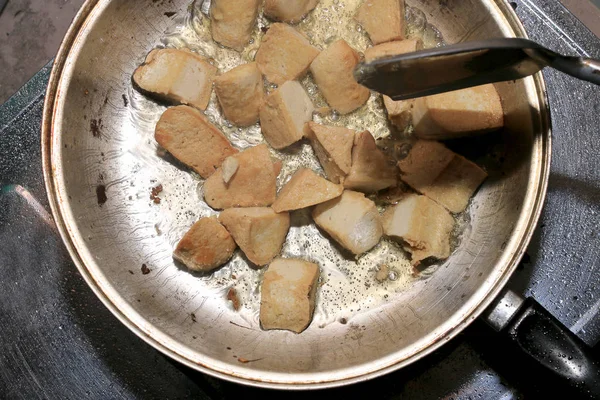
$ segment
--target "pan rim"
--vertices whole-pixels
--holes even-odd
[[[299,382],[297,374],[286,380],[271,380],[236,374],[230,371],[219,370],[214,366],[198,364],[147,333],[128,316],[114,300],[102,289],[85,263],[80,251],[69,230],[69,225],[64,217],[65,211],[61,205],[58,185],[55,183],[58,178],[52,150],[57,101],[60,95],[59,89],[64,72],[67,66],[72,47],[95,11],[103,4],[108,4],[109,0],[86,0],[73,21],[61,45],[53,66],[45,98],[41,136],[43,174],[51,210],[61,237],[73,261],[90,288],[117,319],[148,344],[164,354],[191,368],[215,377],[242,384],[265,388],[278,389],[298,390],[332,388],[365,381],[390,373],[414,362],[431,353],[453,338],[464,329],[484,311],[499,294],[516,268],[530,241],[542,211],[546,195],[550,170],[551,148],[551,120],[545,82],[541,72],[529,78],[535,87],[539,109],[539,123],[541,131],[535,138],[533,148],[541,148],[542,157],[537,166],[539,177],[535,190],[528,189],[529,193],[527,197],[534,199],[534,204],[528,208],[527,215],[519,217],[520,224],[524,228],[517,234],[513,234],[512,240],[518,239],[518,243],[501,271],[497,272],[495,280],[483,294],[473,295],[482,297],[469,311],[461,317],[459,322],[437,335],[437,339],[414,353],[410,356],[366,373],[361,373],[341,379],[307,379]],[[519,37],[527,38],[524,28],[512,8],[506,0],[496,0],[495,3]],[[319,376],[325,375],[329,372],[320,372]]]

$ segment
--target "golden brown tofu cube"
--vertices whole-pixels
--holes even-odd
[[[335,183],[340,183],[350,172],[352,161],[352,150],[356,131],[342,127],[326,126],[312,122],[308,122],[307,136],[310,140],[313,148],[329,180]]]
[[[138,88],[145,92],[177,104],[187,104],[203,110],[207,108],[211,96],[213,81],[218,69],[206,61],[203,57],[188,50],[168,49],[157,49],[149,53],[143,65],[137,68],[133,76],[133,81]]]
[[[338,40],[332,44],[325,50],[315,58],[310,67],[311,72],[319,89],[330,106],[342,114],[347,114],[363,106],[368,100],[370,96],[370,90],[358,84],[354,77],[353,73],[356,66],[360,60],[360,55],[343,40]]]
[[[424,140],[419,140],[414,144],[406,158],[399,161],[398,166],[401,172],[401,179],[411,187],[419,192],[423,189],[431,185],[450,163],[456,154],[440,142]]]
[[[220,130],[209,122],[203,114],[196,109],[186,106],[176,106],[168,109],[164,112],[156,126],[155,133],[155,139],[162,147],[183,163],[191,168],[206,179],[211,176],[226,158],[238,152]]]
[[[402,240],[405,245],[405,249],[412,254],[412,264],[416,265],[427,258],[444,259],[450,257],[450,236],[454,226],[454,219],[445,209],[427,197],[415,194],[411,194],[402,199],[397,205],[387,210],[382,217],[385,234],[392,238]]]
[[[239,66],[216,78],[215,81],[215,91],[224,114],[226,118],[234,124],[243,127],[251,125],[258,122],[260,109],[264,102],[264,88],[262,75],[258,69],[257,65],[253,62]]]
[[[273,205],[273,209],[277,212],[289,211],[301,209],[325,202],[340,196],[343,191],[343,186],[334,184],[323,178],[310,169],[302,168],[295,173],[290,180],[281,190],[277,199]]]
[[[267,80],[275,84],[280,85],[287,81],[298,80],[305,76],[312,62],[319,53],[318,49],[310,44],[306,37],[292,27],[282,23],[273,23],[263,38],[256,56],[256,61],[261,72],[266,76]]]
[[[261,1],[259,0],[212,0],[210,13],[212,37],[217,42],[225,46],[233,49],[239,51],[243,50],[249,43],[256,22]]]
[[[320,272],[319,268],[316,264],[297,259],[279,259],[273,260],[264,276],[261,288],[260,322],[263,329],[268,330],[278,329],[301,333],[310,325],[315,307],[315,300],[318,280]]]
[[[288,81],[268,96],[264,104],[260,110],[260,122],[263,135],[269,144],[276,149],[282,149],[302,139],[304,132],[304,126],[307,122],[311,121],[314,109],[313,103],[300,83],[296,81]]]
[[[201,272],[210,272],[218,268],[228,262],[236,248],[236,244],[227,230],[218,221],[216,217],[203,218],[196,222],[180,241],[177,246],[173,256],[178,261],[182,263],[191,270]]]
[[[264,266],[271,262],[280,252],[285,240],[290,227],[290,217],[288,213],[277,213],[271,208],[232,208],[223,211],[219,217],[219,221],[224,225],[231,234],[238,245],[250,261],[259,266]]]
[[[474,163],[457,154],[443,172],[438,176],[434,182],[423,191],[425,195],[443,206],[453,213],[459,213],[465,210],[471,198],[488,176],[486,172]]]
[[[267,146],[263,144],[246,150],[233,156],[238,160],[238,169],[228,183],[224,182],[222,169],[218,169],[204,184],[204,197],[208,205],[214,209],[224,209],[236,207],[264,207],[269,206],[276,200],[276,181],[275,168]]]
[[[356,15],[356,19],[363,27],[369,35],[373,44],[377,44],[405,38],[405,4],[404,0],[364,0]]]
[[[364,194],[347,190],[339,197],[319,205],[313,210],[313,219],[318,226],[325,231],[338,243],[353,253],[358,255],[368,251],[378,244],[383,234],[380,216],[374,202],[366,198]]]
[[[370,62],[380,58],[412,52],[422,49],[423,45],[420,39],[407,39],[405,40],[383,43],[372,47],[365,50],[365,61]],[[410,100],[394,101],[389,97],[384,95],[383,98],[385,107],[387,111],[388,117],[392,124],[401,130],[405,129],[412,123],[412,108],[415,100]]]
[[[413,52],[414,52],[423,48],[423,42],[419,39],[407,39],[379,44],[366,49],[364,53],[365,57],[365,62],[369,63],[377,59]]]
[[[500,98],[493,84],[479,86],[415,99],[413,111],[413,123],[416,136],[422,139],[437,140],[449,139],[497,130],[504,126],[504,114]]]
[[[427,196],[453,213],[459,213],[465,210],[470,199],[487,177],[487,173],[476,164],[453,152],[440,143],[429,141],[418,141],[413,148],[406,159],[400,161],[399,166],[403,175],[401,179],[419,192]]]
[[[264,6],[264,14],[269,18],[278,21],[286,22],[294,24],[300,22],[303,18],[305,16],[316,7],[320,0],[266,0]]]
[[[390,187],[395,186],[397,182],[397,170],[395,166],[391,165],[387,157],[377,146],[375,140],[370,132],[366,131],[356,135],[355,142],[352,152],[352,164],[350,172],[343,183],[345,188],[364,192],[371,193]]]

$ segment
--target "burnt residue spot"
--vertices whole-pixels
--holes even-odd
[[[177,12],[166,12],[163,14],[169,18],[173,17],[176,13]]]
[[[197,322],[197,318],[195,314],[196,313],[191,313],[190,315],[192,322],[196,323]]]
[[[128,107],[129,103],[128,99],[126,94],[123,94],[122,97],[124,105],[124,107]]]
[[[151,189],[150,199],[156,204],[160,204],[161,203],[161,199],[159,196],[159,194],[163,191],[163,187],[162,184],[159,184]]]
[[[516,10],[518,6],[516,2],[512,1],[513,2],[510,2],[511,7]]]
[[[340,318],[339,322],[344,325],[348,323],[346,322],[348,322],[346,318]]]
[[[237,292],[234,288],[230,288],[227,294],[227,300],[232,302],[233,307],[235,311],[239,310],[241,305],[240,302]]]
[[[270,28],[266,26],[262,26],[264,27],[261,27],[261,31],[264,33],[268,33],[267,32],[269,29]]]
[[[92,119],[90,122],[90,130],[93,136],[97,138],[101,138],[102,119]]]
[[[142,264],[141,271],[143,275],[147,275],[150,274],[151,270],[148,268],[147,264],[143,263],[145,264]]]
[[[96,187],[96,190],[97,202],[99,206],[103,206],[107,201],[107,196],[106,192],[107,190],[105,184],[101,184]]]
[[[134,272],[132,270],[128,270],[128,272],[132,275],[134,275]]]
[[[107,104],[109,100],[108,95],[107,95],[104,100],[104,105],[106,105]]]

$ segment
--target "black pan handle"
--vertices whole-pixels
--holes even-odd
[[[578,398],[600,399],[600,361],[594,357],[590,348],[578,337],[553,316],[536,301],[531,298],[524,300],[514,293],[508,291],[487,310],[484,316],[491,326],[506,336],[521,350],[527,355],[533,366],[541,367],[542,375],[554,381],[563,387],[571,389]]]

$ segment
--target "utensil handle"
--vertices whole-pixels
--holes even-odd
[[[522,305],[502,330],[522,351],[526,353],[533,362],[549,372],[552,378],[560,380],[562,384],[573,389],[582,397],[600,399],[600,363],[591,353],[591,349],[580,339],[532,298],[528,298]]]
[[[599,85],[600,85],[600,60],[590,59],[592,58],[566,57],[557,57],[552,62],[550,66],[560,71],[577,78],[583,80]]]

